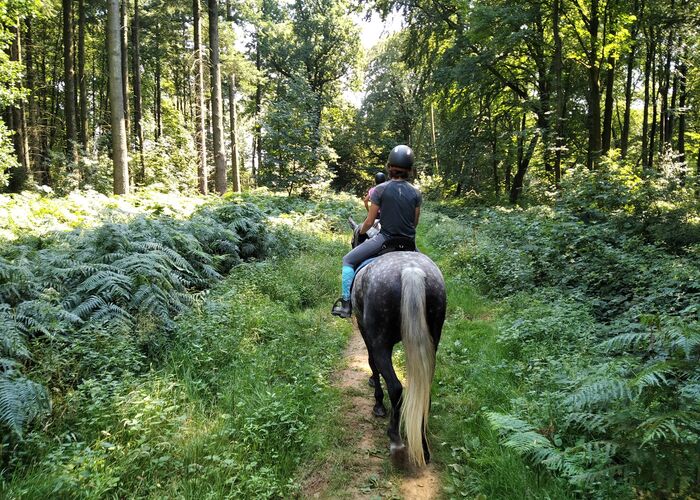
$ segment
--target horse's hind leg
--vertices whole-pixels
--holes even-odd
[[[402,386],[395,372],[391,362],[391,349],[375,354],[375,361],[379,371],[385,379],[392,407],[392,411],[387,433],[390,439],[391,453],[393,458],[401,462],[405,459],[405,447],[401,438],[399,426]]]
[[[381,385],[378,370],[372,354],[370,351],[369,353],[368,359],[372,374],[370,379],[371,385],[374,389],[375,404],[373,410],[373,414],[377,417],[386,417],[386,410],[383,403],[384,395]]]

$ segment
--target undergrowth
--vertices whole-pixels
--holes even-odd
[[[296,469],[317,446],[321,416],[332,406],[326,379],[347,333],[341,323],[328,325],[326,308],[336,284],[335,268],[344,247],[335,241],[331,231],[355,206],[348,197],[287,204],[271,193],[256,193],[254,204],[239,196],[204,203],[194,198],[195,210],[177,207],[193,200],[170,198],[172,206],[148,202],[148,194],[134,203],[104,198],[107,209],[94,211],[73,229],[47,230],[37,212],[54,201],[31,198],[27,211],[35,223],[16,227],[14,242],[3,247],[2,322],[12,334],[3,337],[5,364],[1,377],[17,387],[0,386],[3,423],[11,433],[3,432],[1,496],[12,497],[185,496],[204,491],[214,496],[282,496],[296,492]],[[210,291],[229,272],[225,282]]]
[[[698,264],[697,219],[692,199],[679,190],[674,205],[662,175],[657,179],[635,179],[629,170],[609,170],[572,179],[557,207],[532,207],[528,209],[445,209],[451,217],[440,216],[430,224],[428,240],[440,256],[455,290],[448,297],[458,297],[470,288],[494,301],[489,314],[498,316],[483,324],[477,313],[458,306],[447,320],[447,332],[459,331],[457,340],[445,342],[442,354],[450,369],[438,372],[443,397],[457,400],[451,407],[463,406],[464,425],[452,423],[445,428],[453,440],[464,439],[464,446],[452,445],[451,488],[473,496],[495,485],[482,476],[483,444],[495,432],[505,450],[523,456],[535,471],[566,481],[566,495],[630,498],[638,494],[697,496],[700,467],[700,363],[700,268]],[[663,221],[672,215],[686,221],[677,235]]]

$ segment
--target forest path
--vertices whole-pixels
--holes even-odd
[[[438,474],[432,464],[420,470],[400,471],[392,467],[389,458],[389,442],[386,434],[387,418],[375,418],[372,413],[374,400],[373,391],[368,384],[370,372],[365,344],[355,323],[352,334],[344,354],[345,362],[343,368],[335,374],[333,384],[341,391],[343,403],[340,410],[338,425],[341,436],[339,445],[344,448],[331,456],[305,479],[302,494],[303,498],[345,498],[352,499],[385,498],[412,500],[430,500],[439,498],[441,489]],[[388,405],[388,394],[384,403]]]

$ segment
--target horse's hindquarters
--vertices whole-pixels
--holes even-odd
[[[393,450],[399,450],[403,445],[399,431],[399,414],[406,432],[409,460],[416,465],[423,465],[430,457],[425,433],[430,400],[430,387],[434,371],[435,355],[445,315],[446,297],[443,277],[436,265],[426,255],[416,252],[393,252],[379,257],[357,274],[352,297],[362,334],[368,348],[370,364],[374,376],[380,372],[386,382],[393,409],[388,431]],[[402,387],[391,364],[392,346],[404,339],[408,388],[402,396]],[[380,386],[375,392],[375,397],[380,405],[383,394]]]

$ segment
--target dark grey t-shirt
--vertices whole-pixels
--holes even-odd
[[[377,204],[381,211],[381,233],[389,237],[415,237],[415,210],[422,204],[422,197],[419,190],[406,181],[402,180],[391,180],[376,186],[370,198],[373,204]]]

